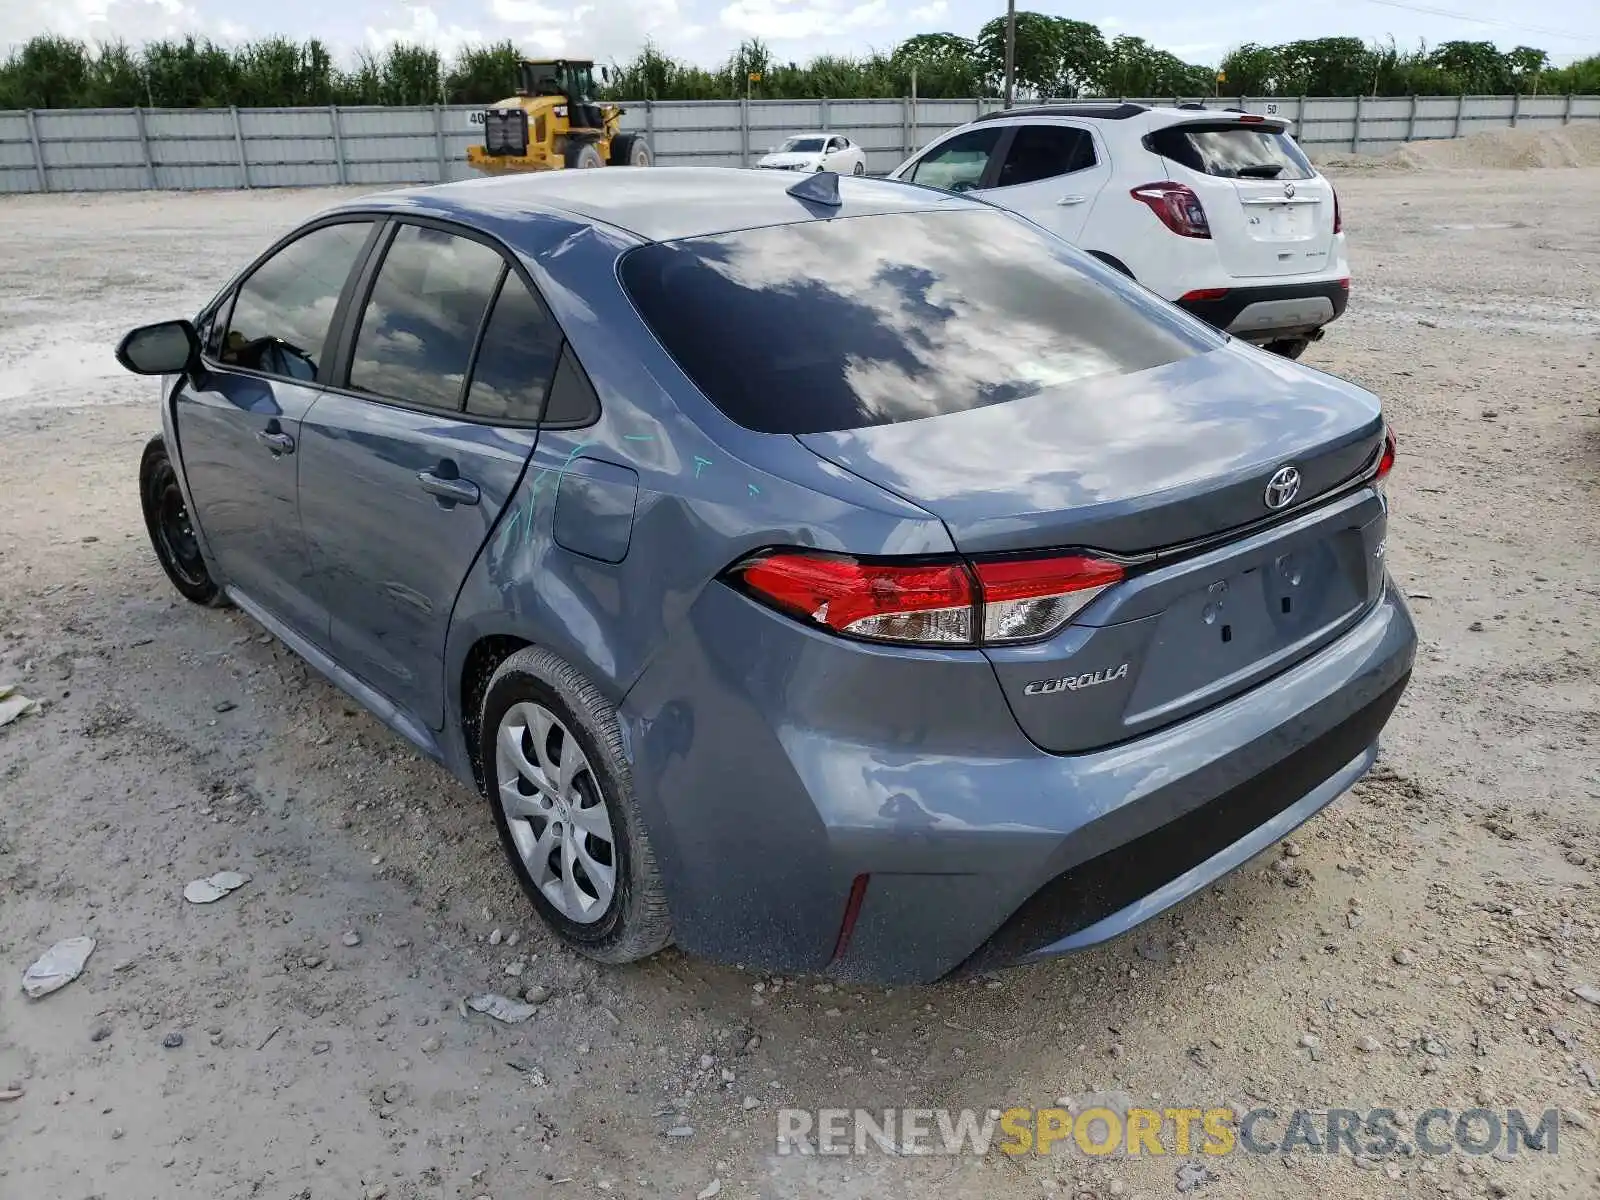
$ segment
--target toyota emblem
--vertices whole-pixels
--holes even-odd
[[[1295,185],[1291,182],[1286,182],[1283,186],[1284,194],[1286,198],[1292,198],[1296,193]]]
[[[1280,510],[1288,506],[1296,497],[1300,488],[1301,479],[1298,469],[1293,466],[1284,466],[1274,473],[1265,488],[1264,501],[1269,510]]]

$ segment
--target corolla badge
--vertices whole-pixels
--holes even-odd
[[[1103,668],[1090,673],[1067,677],[1034,681],[1024,686],[1023,693],[1029,696],[1052,694],[1064,690],[1076,690],[1099,685],[1121,679],[1127,676],[1129,669],[1129,663],[1124,663],[1112,668]]]
[[[1301,483],[1300,472],[1293,466],[1284,466],[1275,472],[1268,482],[1264,495],[1265,505],[1272,510],[1279,510],[1290,504],[1298,494]]]

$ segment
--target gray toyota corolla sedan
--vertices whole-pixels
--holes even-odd
[[[1377,398],[1351,384],[1232,341],[1037,228],[980,202],[895,182],[759,171],[611,168],[403,190],[348,201],[288,233],[193,318],[136,329],[118,350],[125,367],[162,378],[162,433],[145,449],[140,484],[149,533],[168,576],[191,601],[237,604],[390,726],[488,798],[509,860],[537,910],[563,940],[603,962],[631,961],[666,946],[782,971],[908,982],[1059,954],[1119,935],[1244,862],[1329,803],[1367,770],[1412,669],[1415,630],[1385,571],[1386,476],[1395,455]]]

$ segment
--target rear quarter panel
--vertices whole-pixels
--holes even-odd
[[[505,635],[547,647],[584,673],[613,703],[620,701],[707,585],[738,558],[765,545],[788,544],[867,553],[941,553],[953,549],[943,525],[929,514],[821,460],[786,435],[753,434],[727,420],[691,385],[641,322],[616,278],[616,259],[634,243],[622,234],[590,226],[525,262],[560,322],[600,399],[601,417],[586,428],[542,431],[528,468],[456,599],[446,650],[446,751],[464,779],[471,772],[462,729],[462,678],[469,651],[482,638]],[[571,512],[594,505],[594,479],[638,481],[624,557],[615,562],[615,488],[605,502],[609,531],[596,555],[573,551]],[[568,498],[556,534],[564,487]]]

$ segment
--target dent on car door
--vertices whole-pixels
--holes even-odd
[[[180,384],[174,400],[174,421],[193,513],[223,581],[317,644],[326,642],[326,616],[310,582],[310,567],[298,517],[297,480],[302,417],[315,401],[332,319],[353,270],[375,229],[371,220],[323,224],[289,242],[260,262],[215,311],[208,326],[203,370]]]
[[[536,444],[538,419],[560,355],[561,334],[544,306],[496,249],[485,243],[429,224],[399,224],[381,261],[368,266],[365,301],[347,322],[338,380],[309,413],[303,426],[300,486],[301,514],[319,592],[330,613],[334,653],[339,663],[408,713],[436,729],[443,722],[443,645],[457,592]]]

